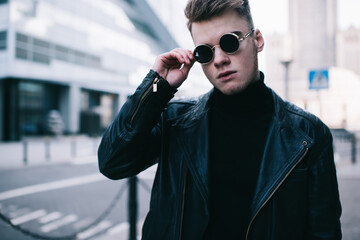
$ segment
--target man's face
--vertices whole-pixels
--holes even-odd
[[[221,49],[218,44],[221,37],[225,34],[233,32],[241,32],[238,37],[242,37],[251,30],[248,25],[247,21],[243,19],[237,14],[235,10],[229,10],[223,14],[206,21],[196,22],[192,23],[192,36],[195,46],[202,44],[207,44],[211,46],[217,45],[214,49],[214,58],[210,63],[202,64],[203,71],[211,83],[224,94],[229,95],[238,93],[244,90],[250,83],[258,78],[258,64],[257,53],[262,51],[264,43],[262,36],[259,30],[257,30],[247,38],[241,42],[238,50],[232,54],[228,54]]]

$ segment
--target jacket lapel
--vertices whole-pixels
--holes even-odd
[[[186,164],[193,179],[200,193],[207,204],[209,200],[209,171],[208,167],[209,157],[209,121],[208,117],[209,111],[209,101],[212,91],[210,91],[199,100],[196,105],[194,105],[188,113],[180,119],[174,122],[172,126],[175,128],[178,143],[181,144]]]
[[[312,144],[312,139],[294,126],[290,126],[288,117],[285,111],[286,104],[273,92],[275,109],[273,118],[270,127],[259,172],[258,180],[250,213],[250,219],[252,219],[273,194],[303,157]]]

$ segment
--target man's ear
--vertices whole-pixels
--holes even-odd
[[[259,29],[256,29],[254,33],[255,47],[256,45],[257,51],[258,52],[259,52],[263,51],[264,47],[264,39],[262,34]]]

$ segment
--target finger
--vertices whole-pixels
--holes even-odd
[[[190,50],[182,49],[174,49],[174,52],[180,55],[182,60],[183,58],[184,60],[185,61],[181,63],[187,64],[190,64],[192,59],[192,54]]]
[[[186,58],[181,53],[174,51],[173,51],[168,54],[164,55],[163,61],[171,67],[173,67],[173,65],[178,65],[179,63],[182,64],[186,63]]]

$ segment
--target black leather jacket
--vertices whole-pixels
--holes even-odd
[[[113,123],[104,134],[98,153],[100,171],[106,176],[112,179],[120,179],[135,175],[153,164],[159,163],[151,195],[150,209],[143,227],[142,239],[163,240],[201,240],[209,220],[209,181],[208,164],[209,140],[208,119],[210,92],[195,100],[181,100],[169,102],[175,92],[164,79],[153,82],[157,74],[151,70],[140,86],[124,105]],[[273,92],[274,112],[261,164],[258,181],[252,205],[246,239],[251,240],[341,239],[340,217],[341,211],[333,154],[332,137],[328,128],[316,117],[283,100]],[[153,84],[157,84],[157,92],[152,92]]]

